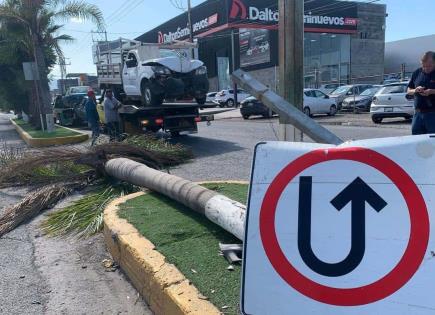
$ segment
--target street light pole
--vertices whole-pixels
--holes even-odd
[[[298,0],[279,0],[279,54],[280,76],[279,94],[291,104],[303,111],[304,68],[304,1]],[[284,141],[303,142],[303,136],[302,132],[291,125],[287,119],[280,117],[280,140]]]
[[[187,0],[188,10],[187,15],[188,13],[189,34],[190,32],[189,38],[191,43],[193,43],[193,28],[192,24],[191,9],[191,0]]]

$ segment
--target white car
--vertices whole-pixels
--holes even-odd
[[[403,82],[401,83],[397,83],[386,85],[374,96],[370,110],[372,121],[377,124],[382,122],[383,118],[395,118],[399,117],[409,119],[413,117],[414,113],[414,101],[412,97],[407,96],[408,82]]]
[[[234,90],[232,89],[226,89],[228,90],[223,90],[217,94],[213,102],[217,104],[221,107],[234,107],[235,105],[235,101]],[[252,96],[242,89],[238,89],[237,92],[237,99],[238,103],[240,103],[250,96]]]
[[[330,98],[329,96],[325,94],[321,91],[316,89],[304,89],[304,104],[303,111],[307,116],[311,116],[315,114],[326,114],[330,116],[334,116],[337,112],[337,106],[334,99]]]
[[[218,92],[209,92],[211,93],[207,93],[206,99],[206,103],[213,103]]]

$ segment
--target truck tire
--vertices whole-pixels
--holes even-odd
[[[163,102],[163,98],[160,96],[153,93],[152,90],[151,86],[149,82],[144,82],[141,87],[142,101],[145,106],[160,106]]]
[[[202,98],[196,98],[196,102],[200,105],[204,105],[206,102],[206,97]]]

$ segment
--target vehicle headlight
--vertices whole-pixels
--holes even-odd
[[[153,66],[152,69],[154,73],[164,75],[169,75],[171,74],[171,70],[168,68],[164,66]]]
[[[206,66],[202,66],[198,68],[195,73],[197,74],[195,75],[203,75],[207,74],[207,68]]]

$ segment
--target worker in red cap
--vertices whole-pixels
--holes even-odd
[[[95,93],[93,90],[89,90],[87,94],[88,98],[85,104],[86,116],[88,124],[92,131],[92,145],[94,145],[96,141],[100,134],[100,121],[99,116],[97,110],[97,103]]]

